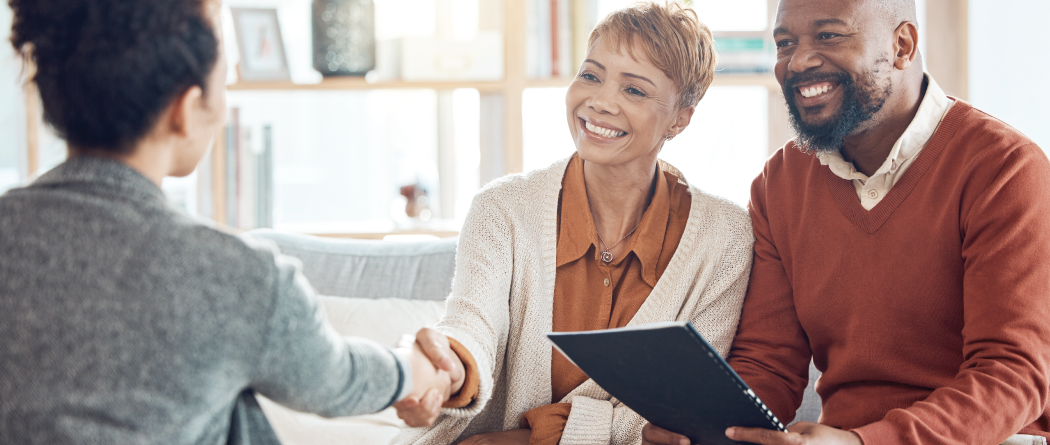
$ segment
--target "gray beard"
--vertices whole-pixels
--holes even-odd
[[[858,86],[849,75],[815,76],[797,77],[785,86],[784,94],[789,113],[789,122],[796,136],[795,141],[798,146],[805,151],[822,152],[834,152],[841,148],[845,139],[854,134],[862,124],[872,119],[881,109],[892,92],[892,83],[886,78],[885,86],[881,88],[873,82],[879,72],[877,68],[868,77],[864,85]],[[818,124],[809,124],[803,121],[798,107],[794,99],[794,84],[811,81],[815,77],[832,78],[839,81],[843,92],[843,98],[840,112],[828,121]]]

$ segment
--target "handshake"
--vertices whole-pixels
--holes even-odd
[[[452,351],[447,337],[430,328],[423,328],[417,332],[414,338],[408,334],[402,337],[394,352],[412,365],[412,390],[410,394],[393,405],[397,412],[398,417],[405,421],[409,427],[418,427],[429,426],[437,419],[442,405],[461,390],[466,376],[465,369],[458,355]]]

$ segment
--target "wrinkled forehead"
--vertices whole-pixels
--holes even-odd
[[[791,25],[795,26],[812,24],[821,21],[837,20],[852,21],[858,16],[866,2],[862,0],[781,0],[778,5],[776,19],[777,26],[786,25]]]
[[[807,28],[815,28],[829,24],[842,24],[855,29],[880,30],[893,30],[903,21],[914,21],[914,0],[781,0],[778,5],[775,26],[775,30],[792,28],[796,31],[801,31]]]

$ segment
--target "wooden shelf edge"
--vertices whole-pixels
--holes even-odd
[[[386,81],[370,83],[361,78],[328,78],[318,84],[296,84],[286,81],[262,82],[243,82],[227,85],[227,91],[316,91],[394,89],[419,89],[450,90],[464,88],[476,89],[482,92],[504,92],[509,90],[509,84],[505,81]],[[716,73],[712,86],[765,86],[769,88],[780,88],[772,73]],[[527,79],[524,83],[524,88],[564,88],[570,85],[574,78],[553,78],[551,79]]]
[[[716,73],[711,86],[763,86],[769,89],[774,89],[779,90],[780,86],[773,73]]]
[[[504,82],[482,81],[385,81],[370,83],[361,78],[328,78],[317,84],[295,84],[288,81],[260,82],[241,82],[227,86],[227,91],[257,91],[290,90],[322,91],[329,90],[362,90],[385,89],[426,89],[445,90],[465,88],[477,89],[481,91],[499,91],[504,89]]]
[[[550,78],[548,79],[527,79],[525,83],[525,88],[561,88],[568,87],[575,78]]]

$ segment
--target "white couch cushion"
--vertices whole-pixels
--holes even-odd
[[[402,334],[414,334],[421,327],[435,325],[444,313],[444,302],[431,300],[381,299],[334,297],[321,296],[321,301],[329,321],[338,333],[345,336],[364,337],[384,345],[393,346]],[[404,424],[396,415],[393,409],[388,409],[375,414],[330,419],[289,409],[260,396],[259,402],[279,439],[286,445],[374,445],[387,444]]]

